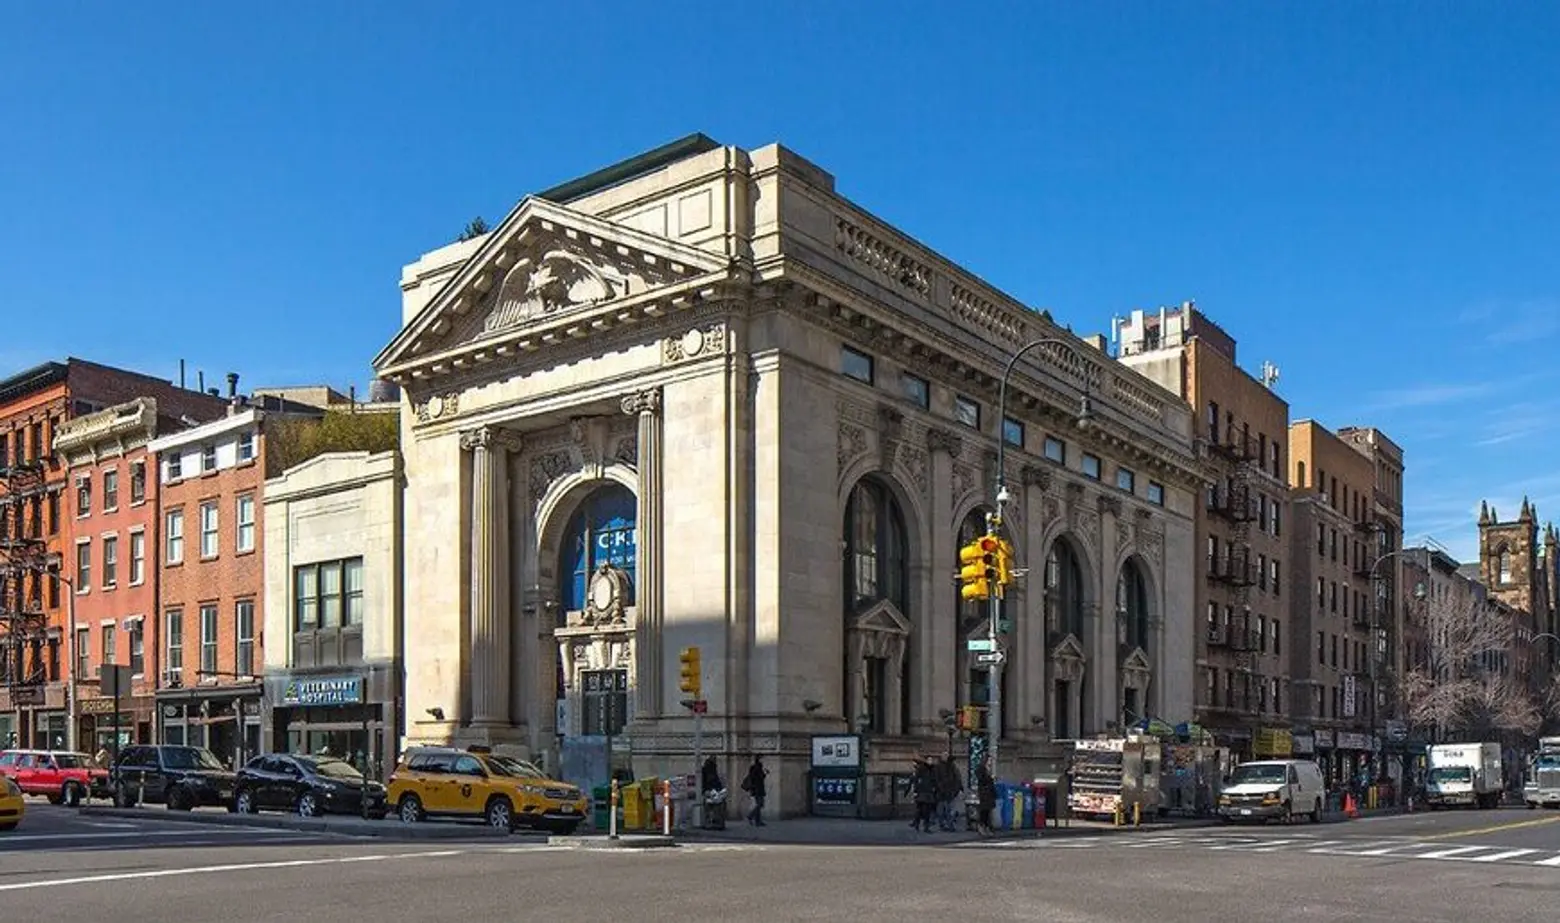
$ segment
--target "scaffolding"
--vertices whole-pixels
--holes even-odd
[[[35,707],[43,703],[51,658],[58,653],[50,637],[44,594],[49,562],[43,522],[48,487],[44,460],[0,459],[0,685],[8,691],[11,708]]]

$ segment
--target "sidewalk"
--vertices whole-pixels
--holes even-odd
[[[763,827],[754,827],[739,820],[720,831],[689,828],[678,832],[678,837],[689,842],[733,842],[790,845],[879,846],[935,846],[956,844],[984,839],[980,834],[968,831],[922,833],[911,828],[907,819],[867,820],[844,818],[800,817],[768,821]],[[1048,826],[1043,829],[997,830],[992,837],[1004,839],[1102,836],[1131,833],[1195,828],[1216,825],[1216,820],[1201,818],[1175,818],[1148,822],[1136,827],[1116,827],[1112,824],[1078,820],[1064,821],[1064,826]]]
[[[377,821],[354,816],[332,815],[316,818],[305,818],[295,814],[267,813],[247,815],[228,812],[220,808],[199,808],[189,811],[170,811],[160,805],[129,808],[93,805],[85,805],[77,810],[84,817],[111,818],[297,831],[344,836],[415,840],[440,839],[467,839],[479,837],[502,837],[507,835],[484,824],[445,821],[405,824],[393,818]]]

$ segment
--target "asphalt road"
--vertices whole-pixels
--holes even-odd
[[[544,919],[557,923],[619,919],[680,921],[856,919],[900,923],[906,918],[941,919],[1202,923],[1213,914],[1227,919],[1403,920],[1457,923],[1472,919],[1551,921],[1560,902],[1560,812],[1448,812],[1310,826],[1197,829],[895,847],[833,847],[714,843],[647,851],[583,851],[514,840],[442,843],[381,842],[244,829],[221,833],[166,821],[124,821],[134,829],[87,825],[63,809],[36,808],[20,830],[0,839],[0,903],[6,919],[112,919],[119,923],[295,921],[303,914],[314,923],[361,923],[365,920]]]

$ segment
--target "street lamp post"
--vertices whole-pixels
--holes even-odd
[[[1368,580],[1372,594],[1371,619],[1370,686],[1372,698],[1371,707],[1371,737],[1379,749],[1375,756],[1377,774],[1385,768],[1385,741],[1378,739],[1380,694],[1378,686],[1379,669],[1378,664],[1381,657],[1380,626],[1380,595],[1377,591],[1376,582],[1380,565],[1390,559],[1403,556],[1409,549],[1389,550],[1375,558],[1368,571]]]
[[[1006,401],[1009,381],[1020,359],[1032,350],[1048,345],[1058,345],[1081,356],[1079,348],[1066,340],[1055,338],[1040,338],[1027,343],[1015,352],[1006,364],[999,384],[998,411],[998,443],[995,479],[995,511],[988,526],[996,532],[1005,527],[1004,509],[1011,497],[1007,488],[1005,475],[1006,419]],[[989,598],[989,630],[994,652],[997,656],[988,673],[988,704],[987,717],[988,759],[992,776],[996,778],[1001,719],[1001,682],[1003,650],[1001,642],[1002,587],[995,587]],[[1093,415],[1085,376],[1077,423],[1082,427],[1090,423]]]

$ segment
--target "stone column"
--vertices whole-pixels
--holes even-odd
[[[637,474],[635,604],[636,608],[634,714],[637,719],[653,718],[665,713],[662,638],[662,610],[663,584],[661,519],[663,489],[662,485],[661,390],[655,387],[626,396],[620,401],[623,413],[637,417]]]
[[[1044,717],[1047,725],[1039,736],[1045,740],[1054,735],[1056,718],[1051,714],[1053,676],[1048,668],[1050,651],[1046,615],[1045,569],[1049,548],[1044,545],[1047,527],[1045,497],[1051,486],[1052,472],[1043,466],[1028,465],[1021,468],[1021,480],[1024,488],[1021,498],[1024,510],[1024,564],[1029,573],[1024,586],[1025,601],[1022,682],[1019,698],[1023,706],[1021,716],[1027,728],[1031,717]]]
[[[471,714],[469,724],[479,727],[498,727],[511,725],[509,704],[511,651],[509,591],[512,577],[509,556],[508,455],[521,447],[518,434],[487,425],[461,435],[461,446],[472,453],[471,482],[471,576],[469,609]]]
[[[932,574],[930,582],[930,605],[926,607],[917,627],[922,703],[918,713],[925,723],[911,732],[938,735],[944,733],[938,715],[939,709],[956,707],[959,696],[958,686],[965,678],[959,668],[964,640],[959,631],[959,597],[957,588],[937,575],[957,568],[957,530],[962,523],[954,521],[952,489],[954,460],[963,453],[963,440],[958,434],[939,428],[931,428],[925,433],[928,455],[928,512],[930,523]]]

